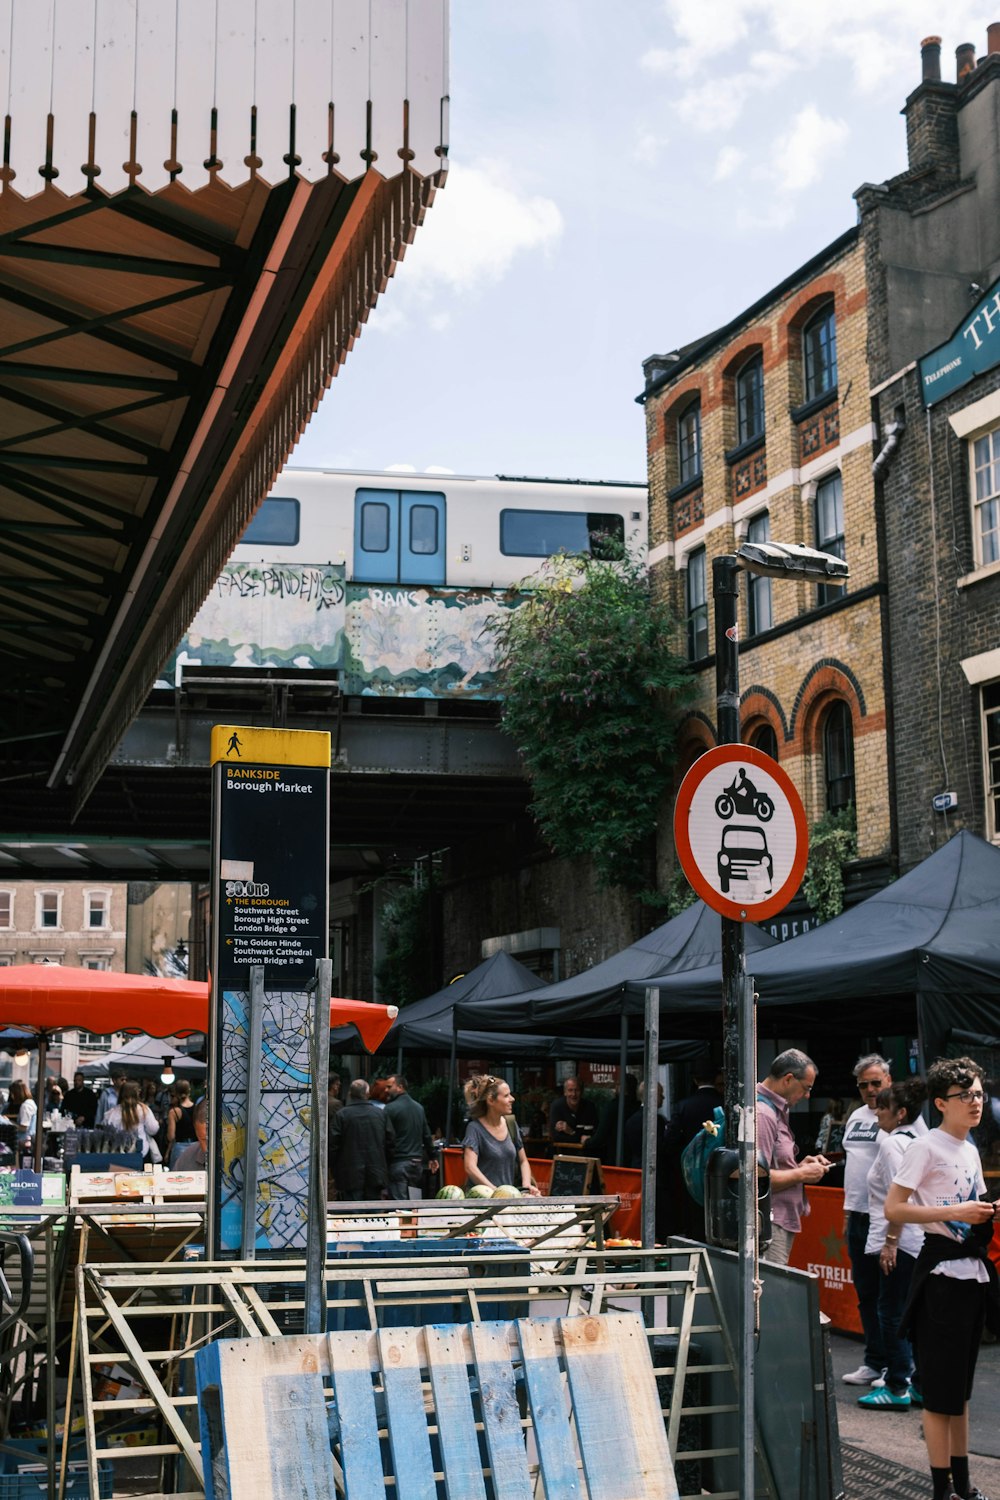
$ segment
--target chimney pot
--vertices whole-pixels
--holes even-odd
[[[992,54],[1000,52],[1000,22],[995,22],[990,24],[987,30],[987,53]]]
[[[956,49],[956,80],[960,85],[970,73],[974,71],[976,64],[975,46],[971,43],[962,43]]]
[[[924,39],[921,44],[922,74],[924,81],[940,81],[941,77],[940,59],[941,45],[941,37],[932,36]]]

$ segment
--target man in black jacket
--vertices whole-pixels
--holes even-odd
[[[344,1201],[368,1201],[388,1196],[389,1169],[388,1164],[395,1146],[395,1132],[383,1109],[377,1108],[368,1098],[368,1083],[358,1078],[350,1084],[347,1104],[335,1116],[329,1128],[329,1139],[339,1200]]]
[[[713,1083],[714,1068],[706,1056],[694,1064],[692,1071],[695,1091],[675,1107],[665,1134],[662,1162],[658,1162],[658,1180],[661,1172],[671,1206],[672,1232],[699,1240],[704,1238],[704,1208],[691,1197],[684,1185],[680,1161],[683,1150],[713,1116],[715,1108],[724,1104],[723,1096]]]
[[[388,1077],[387,1083],[388,1097],[384,1112],[395,1133],[395,1144],[391,1151],[389,1174],[390,1197],[400,1200],[422,1197],[421,1183],[425,1169],[436,1172],[438,1165],[431,1134],[423,1107],[409,1096],[407,1078],[399,1074]]]

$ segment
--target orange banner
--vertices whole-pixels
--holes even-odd
[[[609,1237],[641,1239],[641,1173],[636,1170],[606,1166],[602,1168],[605,1192],[619,1197],[620,1205],[609,1221]],[[446,1148],[441,1152],[443,1184],[464,1185],[465,1177],[461,1148]],[[547,1191],[551,1174],[551,1161],[542,1159],[529,1158],[535,1182],[543,1194]]]
[[[811,1211],[795,1238],[789,1263],[793,1268],[806,1270],[818,1276],[820,1284],[819,1295],[821,1311],[829,1317],[833,1328],[837,1331],[863,1333],[844,1232],[844,1196],[843,1189],[807,1186],[805,1190]]]

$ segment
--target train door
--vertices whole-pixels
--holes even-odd
[[[445,583],[446,510],[444,494],[418,491],[401,491],[382,489],[358,489],[355,503],[354,581],[438,585]]]

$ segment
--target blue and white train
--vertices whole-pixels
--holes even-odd
[[[173,686],[186,665],[338,670],[344,693],[453,699],[490,698],[493,694],[489,636],[483,626],[496,609],[516,604],[516,587],[556,552],[606,551],[609,543],[639,554],[647,541],[647,490],[643,484],[349,472],[287,468],[258,511],[164,673]]]

